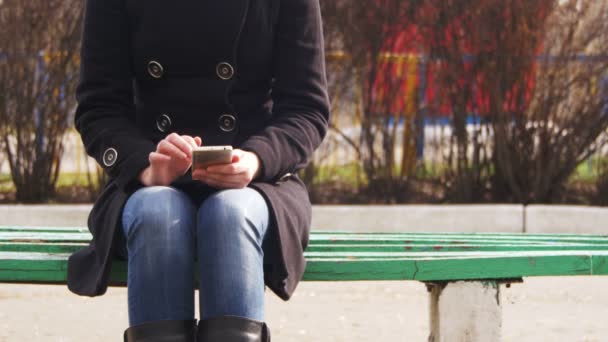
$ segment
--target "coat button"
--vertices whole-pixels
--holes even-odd
[[[226,62],[219,62],[216,68],[216,72],[218,77],[223,80],[227,80],[231,79],[234,75],[234,69],[231,64],[230,64]]]
[[[147,68],[149,75],[153,77],[154,78],[158,79],[162,77],[164,71],[162,66],[159,62],[152,60],[148,62]]]
[[[287,181],[293,174],[291,173],[287,173],[283,175],[277,180],[276,184],[277,183],[278,184],[279,183]]]
[[[102,161],[105,166],[108,167],[114,165],[117,159],[117,153],[116,149],[112,148],[107,148],[109,149],[106,149],[102,157]]]
[[[168,131],[171,127],[172,123],[170,117],[166,114],[162,114],[157,118],[156,122],[158,130],[163,133]]]
[[[228,114],[224,114],[219,117],[218,123],[221,130],[226,132],[230,132],[234,130],[236,123],[236,118],[232,115]]]

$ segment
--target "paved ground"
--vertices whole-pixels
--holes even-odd
[[[375,341],[426,341],[428,328],[428,297],[424,285],[416,282],[353,282],[335,283],[303,282],[290,302],[284,302],[268,292],[268,319],[275,342],[304,341]],[[542,278],[527,278],[523,284],[515,284],[510,288],[501,287],[501,301],[503,305],[503,341],[531,342],[554,341],[608,341],[608,277],[546,277]],[[0,342],[45,341],[121,341],[121,334],[127,323],[126,302],[126,288],[110,288],[104,296],[93,298],[80,297],[72,294],[63,286],[40,286],[0,284]]]

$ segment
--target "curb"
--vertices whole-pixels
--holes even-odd
[[[608,208],[602,207],[571,206],[563,205],[533,205],[525,207],[521,205],[499,204],[495,205],[391,205],[387,206],[377,205],[313,205],[312,226],[314,230],[327,231],[376,232],[426,232],[430,233],[447,232],[474,233],[474,232],[535,233],[604,234],[608,234]],[[0,225],[59,226],[86,226],[91,204],[81,205],[0,205]]]

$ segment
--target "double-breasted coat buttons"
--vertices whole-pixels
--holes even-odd
[[[150,61],[149,61],[147,66],[147,70],[150,76],[156,79],[162,78],[164,71],[163,67],[158,61],[152,60]]]
[[[232,65],[226,62],[221,62],[217,64],[216,69],[216,73],[219,78],[223,80],[230,80],[234,75],[234,69]]]
[[[161,114],[157,119],[156,121],[157,127],[160,132],[166,132],[171,128],[172,124],[170,117],[166,114]]]
[[[277,180],[276,184],[277,183],[278,184],[279,183],[287,181],[287,180],[293,176],[293,174],[291,173],[287,173],[283,175]]]
[[[236,125],[236,118],[232,115],[228,114],[224,114],[219,117],[218,123],[221,130],[225,132],[229,132],[233,131]]]
[[[116,163],[117,157],[118,154],[115,148],[107,148],[104,152],[102,159],[103,164],[107,167],[110,167]]]

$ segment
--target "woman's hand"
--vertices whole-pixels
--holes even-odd
[[[244,188],[254,179],[260,174],[260,161],[257,155],[252,152],[236,149],[233,150],[232,163],[228,164],[216,165],[209,166],[204,169],[193,169],[192,174],[192,178],[206,183],[211,186],[222,189],[231,188]]]
[[[179,135],[176,133],[171,133],[157,144],[157,151],[149,153],[150,166],[145,169],[140,173],[139,178],[140,182],[147,186],[158,185],[168,185],[181,175],[185,174],[192,164],[192,152],[193,148],[201,145],[202,141],[200,137],[193,137],[186,135]]]

